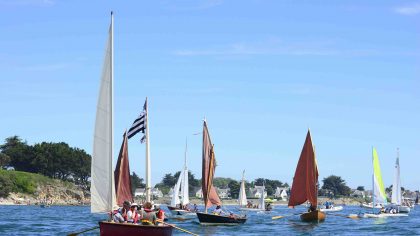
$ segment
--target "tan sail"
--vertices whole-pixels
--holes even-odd
[[[204,121],[203,126],[203,141],[202,160],[203,158],[202,167],[202,190],[204,202],[206,210],[213,205],[221,205],[220,199],[213,185],[213,181],[216,163],[214,151],[214,147],[211,142],[210,136],[208,130],[206,121]]]
[[[117,164],[114,173],[115,185],[116,197],[118,205],[122,206],[124,201],[133,201],[133,198],[131,190],[131,186],[130,171],[128,155],[128,142],[126,132],[125,132],[123,137],[123,141],[118,158]]]

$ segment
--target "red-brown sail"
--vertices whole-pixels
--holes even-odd
[[[318,171],[316,162],[315,157],[315,153],[313,147],[311,137],[309,129],[306,138],[300,157],[295,173],[294,177],[289,201],[288,206],[293,207],[309,201],[313,206],[317,206],[317,196],[318,190],[317,186],[318,180]]]
[[[203,142],[202,159],[203,157],[202,164],[202,189],[203,197],[206,209],[212,206],[212,204],[220,206],[221,202],[213,185],[213,179],[215,170],[216,162],[214,152],[214,146],[212,145],[206,122],[204,120],[203,129]]]
[[[115,183],[116,193],[117,204],[122,205],[125,200],[132,201],[133,197],[132,196],[131,187],[130,172],[128,154],[128,142],[126,132],[125,132],[118,159],[115,171],[114,172]]]

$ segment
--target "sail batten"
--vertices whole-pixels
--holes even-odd
[[[315,153],[311,138],[309,129],[304,144],[296,169],[294,177],[289,201],[288,206],[293,207],[304,203],[308,201],[315,206],[317,205],[317,199],[318,170],[316,161],[315,157]]]
[[[113,151],[113,73],[112,69],[113,63],[113,18],[111,14],[111,23],[109,31],[109,38],[106,47],[105,56],[101,78],[101,82],[98,99],[95,126],[93,148],[91,170],[91,212],[94,213],[107,212],[111,211],[116,202],[115,193],[112,159]]]

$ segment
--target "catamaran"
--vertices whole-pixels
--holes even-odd
[[[288,204],[288,206],[293,208],[304,203],[309,202],[311,206],[309,212],[300,214],[301,221],[310,222],[320,222],[325,220],[326,214],[317,209],[318,181],[318,171],[317,164],[315,156],[315,151],[313,146],[311,137],[310,130],[308,130],[304,145],[298,162],[293,180],[290,197]]]
[[[195,218],[196,214],[188,209],[186,209],[186,205],[189,204],[189,184],[188,179],[187,156],[187,142],[186,140],[184,166],[173,189],[173,194],[171,199],[171,203],[168,207],[174,217],[187,218]]]
[[[398,211],[398,212],[403,213],[409,213],[410,211],[410,207],[405,205],[403,201],[402,200],[401,183],[400,176],[399,154],[399,149],[397,149],[397,156],[395,166],[395,171],[394,180],[392,188],[392,194],[391,203],[394,204]]]
[[[205,212],[197,212],[197,214],[200,224],[211,225],[221,225],[219,224],[229,225],[242,224],[246,222],[247,218],[245,217],[234,215],[227,216],[208,213],[208,208],[212,206],[212,205],[221,206],[222,203],[213,185],[213,180],[215,171],[216,163],[215,155],[214,150],[214,146],[211,141],[207,126],[207,123],[204,119],[203,128],[203,135],[202,158],[202,189],[203,197],[205,208]]]
[[[372,199],[373,201],[372,206],[377,206],[374,204],[382,204],[384,207],[387,203],[387,199],[382,177],[379,160],[377,152],[375,148],[373,146],[372,151],[373,172],[372,181]],[[371,213],[365,213],[363,217],[374,218],[392,217],[399,216],[408,216],[407,214],[395,213],[390,213],[382,212],[382,209],[380,212],[376,213],[374,211]],[[375,209],[374,207],[373,210]]]
[[[113,168],[114,137],[113,116],[114,110],[113,103],[113,85],[114,81],[113,76],[113,15],[111,12],[111,23],[109,31],[109,39],[107,45],[105,58],[97,107],[91,170],[91,213],[109,213],[118,206],[116,196]],[[109,221],[99,221],[100,235],[104,236],[113,235],[161,235],[163,236],[172,235],[172,227],[168,226],[146,226],[134,224],[126,224]],[[147,170],[146,181],[146,200],[150,202],[150,172]],[[146,168],[150,169],[149,155],[146,155]],[[148,130],[146,133],[146,154],[149,150],[148,145]]]

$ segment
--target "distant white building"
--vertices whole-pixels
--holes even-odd
[[[288,192],[288,188],[282,187],[277,187],[274,195],[276,198],[280,198],[281,200],[286,201],[288,197],[287,190]]]
[[[203,198],[202,189],[201,188],[196,192],[195,196],[198,198]]]
[[[264,186],[255,186],[254,188],[250,188],[251,195],[255,197],[256,198],[260,198],[262,193],[264,194],[264,198],[268,197],[267,196],[267,192],[265,190],[263,193]]]
[[[352,194],[350,194],[354,197],[366,198],[365,197],[365,192],[363,191],[358,190],[354,190]]]
[[[216,190],[218,194],[221,199],[225,199],[229,198],[230,194],[230,188],[223,189],[219,188],[216,189]]]
[[[157,197],[159,198],[163,197],[163,193],[157,188],[152,188],[151,191],[151,193],[153,197]],[[135,191],[134,196],[137,197],[137,196],[140,197],[145,197],[145,188],[136,188]]]

